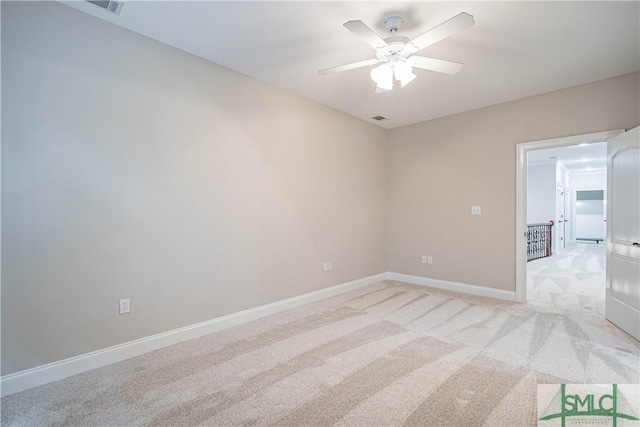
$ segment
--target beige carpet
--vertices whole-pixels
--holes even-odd
[[[536,383],[639,383],[639,344],[595,313],[539,311],[530,306],[387,281],[102,368],[1,399],[2,425],[92,425],[192,425],[377,426],[388,425],[431,426],[515,426],[536,424]]]
[[[605,310],[606,262],[606,244],[587,243],[578,243],[564,249],[557,254],[547,257],[527,262],[527,302],[543,310],[560,312],[565,310],[578,311],[591,311],[603,314]]]

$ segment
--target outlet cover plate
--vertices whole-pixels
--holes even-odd
[[[126,299],[121,299],[119,303],[119,313],[120,315],[130,313],[130,299],[128,298]]]

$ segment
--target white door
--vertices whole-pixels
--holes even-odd
[[[640,128],[636,128],[608,141],[608,203],[607,215],[608,225],[607,229],[606,298],[606,318],[636,339],[640,341]]]

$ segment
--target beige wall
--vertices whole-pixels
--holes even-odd
[[[2,375],[386,271],[386,131],[379,128],[56,3],[2,2]],[[118,316],[118,299],[131,298],[132,313]],[[333,261],[333,272],[323,273],[322,261]]]
[[[388,266],[390,271],[507,290],[515,290],[515,143],[618,129],[637,127],[640,121],[640,74],[628,75],[519,100],[392,130],[388,136],[388,188],[389,194],[388,243]],[[482,216],[470,216],[470,205],[482,205]],[[420,264],[421,254],[433,256],[433,264]]]

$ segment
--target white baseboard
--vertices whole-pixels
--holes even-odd
[[[516,302],[515,292],[480,286],[429,278],[418,276],[389,272],[388,275],[388,279],[424,286],[454,291],[481,296],[489,297],[499,299]]]
[[[0,396],[9,395],[114,363],[155,350],[235,326],[306,304],[356,289],[388,279],[425,286],[511,301],[515,301],[515,292],[410,275],[390,272],[371,276],[246,310],[199,323],[99,350],[1,377],[0,382]]]
[[[0,395],[5,396],[101,367],[165,347],[245,323],[270,315],[369,285],[387,279],[388,273],[382,273],[312,292],[228,315],[185,327],[128,342],[23,371],[7,375],[0,378]]]

